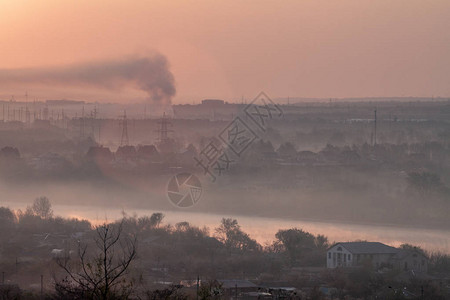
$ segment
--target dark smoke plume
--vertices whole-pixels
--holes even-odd
[[[81,86],[114,90],[118,90],[131,87],[147,92],[150,98],[155,101],[164,101],[169,102],[176,92],[173,74],[170,72],[167,60],[163,55],[158,54],[150,57],[142,57],[119,60],[98,62],[74,65],[65,67],[53,68],[17,69],[0,69],[0,85],[11,84],[22,84],[55,85],[81,87]]]

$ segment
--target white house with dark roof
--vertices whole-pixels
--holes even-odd
[[[394,268],[406,271],[427,272],[427,258],[419,251],[413,249],[411,250],[398,249],[378,242],[343,242],[341,243],[337,243],[328,249],[327,254],[327,268],[348,267],[353,267],[365,264],[366,263],[371,263],[376,269],[384,267]]]

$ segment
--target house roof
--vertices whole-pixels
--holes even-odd
[[[337,243],[334,247],[335,247],[339,245],[343,247],[353,254],[394,254],[400,251],[399,250],[399,249],[383,244],[379,242],[345,242],[341,243]]]
[[[221,286],[226,289],[232,288],[235,288],[237,285],[237,288],[254,288],[258,287],[257,285],[247,280],[231,279],[225,279],[221,280],[217,280],[223,285]]]
[[[422,258],[426,258],[420,251],[412,249],[400,249],[396,256],[399,259],[404,259],[409,256],[415,254],[416,254]]]

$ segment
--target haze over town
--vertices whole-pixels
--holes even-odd
[[[449,2],[444,0],[422,1],[351,0],[329,1],[196,1],[38,1],[0,1],[0,251],[0,299],[444,299],[450,297],[450,75]]]

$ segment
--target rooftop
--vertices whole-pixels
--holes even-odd
[[[378,254],[393,254],[399,252],[399,249],[389,246],[379,242],[344,242],[342,243],[338,243],[333,246],[334,247],[339,245],[343,247],[353,254],[373,254],[377,253]]]
[[[231,279],[224,279],[222,280],[218,280],[222,285],[222,287],[226,289],[238,287],[236,288],[253,288],[257,287],[257,285],[247,280]]]

